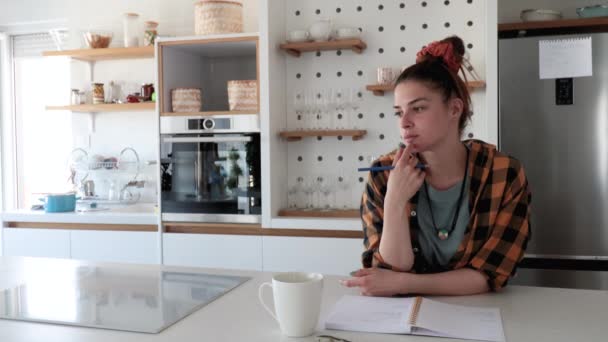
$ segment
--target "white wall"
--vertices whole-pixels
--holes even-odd
[[[10,26],[17,24],[67,19],[69,28],[75,32],[85,29],[94,28],[114,29],[117,33],[122,30],[121,14],[127,12],[134,12],[140,14],[141,21],[150,20],[159,21],[159,33],[167,35],[192,35],[194,31],[194,0],[106,0],[102,1],[52,0],[0,0],[0,26]],[[244,7],[244,32],[257,32],[257,0],[242,0]]]
[[[143,37],[143,21],[152,20],[159,22],[158,32],[160,36],[194,35],[194,0],[111,0],[97,1],[51,0],[44,1],[36,0],[0,0],[0,32],[4,28],[9,28],[12,32],[30,31],[29,27],[51,27],[68,29],[70,35],[66,49],[84,48],[82,31],[89,29],[113,30],[114,38],[110,46],[122,46],[122,13],[133,12],[140,14],[140,32]],[[77,114],[73,115],[73,136],[74,146],[84,148],[92,154],[117,157],[123,147],[132,147],[137,150],[142,160],[156,160],[157,148],[155,143],[158,132],[158,122],[154,112],[112,113],[100,113],[95,116],[95,133],[89,133],[89,115]],[[153,58],[139,60],[107,61],[96,63],[94,70],[94,81],[108,85],[110,81],[122,83],[127,82],[133,85],[154,82],[155,70]],[[87,64],[75,60],[72,64],[72,88],[91,90]],[[245,32],[258,32],[257,0],[244,0],[243,23]],[[156,166],[143,168],[141,179],[148,181],[143,193],[142,201],[153,203],[156,199]],[[101,181],[110,177],[109,173],[101,174],[91,175],[96,181],[96,192],[103,196],[108,184]],[[48,103],[60,105],[65,103]]]
[[[561,11],[564,19],[569,19],[577,18],[576,8],[581,7],[594,5],[602,3],[604,1],[594,0],[515,0],[498,0],[498,19],[499,23],[521,22],[520,11],[527,9],[548,9]]]

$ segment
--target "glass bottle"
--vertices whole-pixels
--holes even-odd
[[[125,13],[123,19],[124,47],[135,47],[139,46],[139,43],[137,26],[139,15],[135,13]]]
[[[153,21],[146,21],[145,23],[144,36],[144,46],[150,46],[154,45],[155,40],[157,36],[157,31],[158,23]]]
[[[79,95],[79,90],[77,89],[72,89],[71,92],[71,99],[70,104],[73,105],[78,105],[80,104]]]
[[[79,95],[78,100],[79,98],[79,104],[86,104],[86,95],[85,91],[81,91],[77,94]]]

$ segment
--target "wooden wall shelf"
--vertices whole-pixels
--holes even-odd
[[[117,48],[82,49],[59,51],[47,51],[43,52],[43,56],[63,56],[78,60],[86,61],[88,62],[100,60],[113,60],[122,59],[145,58],[154,58],[154,46],[148,46],[146,47]]]
[[[260,114],[256,111],[203,111],[201,112],[163,112],[159,115],[164,116],[205,116],[226,115],[256,115]]]
[[[379,96],[383,96],[385,92],[388,92],[393,90],[395,85],[391,84],[384,85],[378,84],[374,84],[376,85],[367,85],[366,88],[368,91],[372,91],[374,95]],[[480,89],[485,88],[486,84],[485,81],[470,81],[466,83],[468,84],[467,85],[470,90]]]
[[[591,18],[569,19],[545,21],[521,22],[498,24],[499,38],[505,38],[523,36],[533,36],[538,35],[561,34],[585,33],[602,32],[608,32],[608,17],[600,17],[596,18]]]
[[[285,43],[280,45],[280,48],[284,50],[289,54],[296,57],[300,56],[302,52],[311,52],[329,50],[351,50],[356,53],[360,54],[368,45],[360,39],[347,39],[343,40],[336,40],[321,42],[312,42],[290,43]]]
[[[288,141],[297,141],[301,140],[305,137],[328,136],[348,136],[352,137],[352,140],[360,140],[366,135],[367,131],[365,130],[300,130],[298,131],[284,131],[279,133],[280,136],[284,138]]]
[[[136,111],[151,111],[155,109],[156,102],[145,102],[141,103],[135,103],[113,104],[91,104],[79,105],[57,106],[46,106],[46,110],[66,110],[76,112],[87,112],[91,113],[104,112],[113,112]]]
[[[278,216],[285,217],[310,217],[333,218],[360,218],[360,212],[358,209],[346,210],[299,210],[285,209],[281,209],[278,214]]]

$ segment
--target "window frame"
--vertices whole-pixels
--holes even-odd
[[[20,202],[20,196],[18,192],[18,176],[17,153],[16,124],[15,73],[15,65],[13,55],[13,37],[21,35],[47,33],[51,30],[67,30],[67,20],[63,19],[25,23],[21,23],[7,26],[0,26],[0,152],[0,213],[17,209]],[[0,255],[2,255],[2,247],[0,243]],[[1,240],[1,228],[0,230],[0,242]]]

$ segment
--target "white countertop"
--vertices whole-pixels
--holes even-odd
[[[217,270],[149,265],[120,265],[121,268],[131,268],[135,271],[147,270],[189,272],[203,272],[226,275],[250,276],[252,279],[158,334],[149,334],[6,320],[0,320],[0,341],[23,342],[85,341],[89,342],[188,341],[261,341],[317,341],[314,336],[303,338],[289,338],[282,336],[276,323],[264,310],[258,302],[257,293],[260,283],[271,280],[271,273],[263,272]],[[606,315],[608,311],[608,292],[602,291],[509,286],[503,292],[472,296],[437,298],[445,302],[466,305],[496,307],[500,308],[507,342],[552,341],[605,341],[608,334]],[[318,333],[324,333],[348,339],[353,342],[370,341],[406,341],[437,342],[460,341],[444,338],[331,331],[324,332],[318,328]],[[325,317],[341,295],[357,291],[339,286],[339,277],[328,275],[325,279],[321,318]],[[23,258],[6,258],[0,258],[0,273],[9,274],[16,273]],[[84,265],[107,265],[109,264],[71,261]],[[266,293],[269,301],[271,293]]]
[[[106,205],[100,204],[100,207],[105,207],[109,208],[108,210],[81,212],[51,213],[45,213],[44,210],[36,210],[22,209],[3,212],[0,217],[3,222],[39,222],[62,223],[112,224],[129,224],[154,225],[158,224],[158,218],[159,214],[155,213],[154,204],[148,203],[138,203],[131,205]]]

